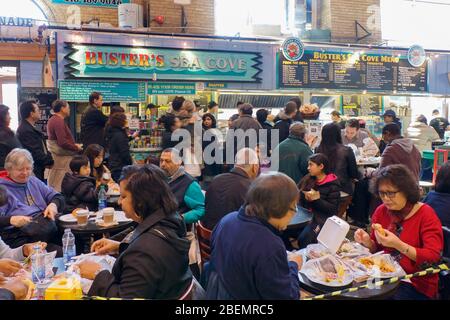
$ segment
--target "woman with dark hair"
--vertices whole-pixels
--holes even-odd
[[[14,133],[10,128],[10,122],[11,118],[9,113],[9,109],[6,105],[0,104],[0,170],[3,170],[6,156],[8,155],[10,151],[16,148],[21,148],[21,145],[19,141],[16,137]]]
[[[215,162],[215,150],[220,148],[219,141],[220,132],[218,131],[216,119],[214,115],[210,113],[205,113],[202,117],[203,136],[202,139],[202,151],[205,152],[205,149],[212,144],[214,145],[214,149],[210,150],[213,147],[208,148],[209,152],[203,153],[204,168],[202,170],[202,186],[205,191],[208,187],[213,178],[214,177],[221,173],[221,165]]]
[[[299,192],[294,181],[283,173],[262,174],[253,182],[247,192],[245,204],[236,212],[227,214],[214,229],[211,238],[211,253],[210,275],[208,280],[207,293],[207,299],[245,300],[278,299],[299,299],[299,286],[298,271],[302,265],[302,260],[300,256],[295,254],[287,255],[286,249],[279,233],[286,229],[290,221],[296,213]]]
[[[202,117],[202,126],[204,130],[212,129],[217,127],[217,123],[216,119],[214,115],[210,113],[205,113]]]
[[[317,237],[327,218],[337,214],[340,200],[340,195],[341,187],[337,176],[331,173],[328,157],[322,153],[318,153],[310,156],[308,160],[308,168],[309,174],[303,178],[299,185],[300,193],[300,204],[309,210],[313,213],[313,220],[303,230],[298,237],[298,241],[300,248],[305,248],[308,244],[317,243]]]
[[[378,207],[372,217],[372,229],[370,235],[365,231],[359,228],[355,233],[355,240],[365,246],[373,253],[383,250],[397,258],[401,266],[408,275],[422,270],[431,264],[438,263],[443,249],[443,238],[442,225],[434,210],[428,205],[419,202],[420,196],[419,187],[411,172],[403,165],[391,165],[380,169],[372,183],[372,192],[378,195],[384,203]],[[412,278],[410,284],[402,281],[393,298],[397,300],[426,300],[435,298],[438,291],[438,274],[422,277]]]
[[[271,131],[273,128],[273,126],[267,119],[269,115],[270,114],[268,110],[264,109],[260,109],[256,112],[256,116],[257,120],[261,125],[263,129],[267,130],[266,141],[260,141],[260,143],[265,144],[267,147],[267,154],[270,155],[271,153]]]
[[[107,185],[108,181],[103,181],[103,173],[110,173],[110,170],[103,164],[105,153],[104,149],[101,145],[95,144],[91,144],[84,150],[84,155],[88,157],[90,163],[91,171],[91,176],[95,178],[97,186],[102,183]]]
[[[162,149],[172,148],[176,146],[180,141],[180,140],[176,141],[172,141],[172,133],[176,130],[180,128],[181,128],[181,123],[180,119],[172,114],[165,114],[167,115],[163,115],[160,119],[159,122],[163,124],[165,131],[163,132],[162,141]]]
[[[342,189],[342,191],[350,195],[353,195],[353,180],[358,179],[360,176],[358,170],[354,153],[351,148],[343,145],[342,142],[341,130],[339,126],[333,123],[329,123],[322,128],[321,139],[321,143],[315,151],[317,153],[322,153],[330,159],[334,160],[329,162],[330,166],[330,172],[335,174],[339,179]]]
[[[121,242],[105,239],[97,240],[90,249],[98,254],[119,254],[111,272],[101,269],[100,265],[94,262],[85,261],[78,264],[80,268],[80,273],[83,278],[94,280],[88,294],[92,296],[113,297],[129,299],[135,298],[156,299],[179,299],[188,289],[192,281],[192,275],[189,268],[188,252],[190,244],[186,238],[186,229],[183,219],[177,212],[178,204],[166,180],[164,172],[154,165],[146,165],[140,168],[127,168],[127,172],[120,182],[121,195],[119,201],[126,216],[138,223],[138,227]]]
[[[445,162],[438,171],[436,178],[434,191],[429,192],[424,200],[424,202],[433,208],[437,214],[443,226],[450,228],[450,162]]]
[[[110,124],[111,128],[109,132],[107,137],[109,153],[109,165],[111,172],[113,180],[117,182],[120,175],[121,171],[124,166],[132,164],[132,160],[130,152],[129,141],[128,136],[126,130],[126,123],[127,119],[124,113],[115,113],[110,120]]]

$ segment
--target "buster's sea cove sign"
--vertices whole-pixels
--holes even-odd
[[[258,76],[261,71],[261,54],[253,52],[219,51],[192,49],[175,49],[169,48],[110,46],[106,45],[84,44],[69,43],[69,47],[71,52],[65,56],[67,62],[65,71],[67,78],[93,78],[163,80],[181,80],[235,82],[259,82],[262,80]]]

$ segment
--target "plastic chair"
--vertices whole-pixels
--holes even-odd
[[[197,222],[196,227],[196,229],[199,245],[201,260],[201,266],[203,267],[205,261],[209,261],[211,253],[210,240],[212,232],[212,231],[208,229],[201,224],[201,222]]]
[[[433,185],[435,185],[435,181],[437,174],[438,171],[442,165],[448,161],[448,156],[449,150],[437,149],[436,148],[434,155],[433,175],[433,179],[432,181]]]

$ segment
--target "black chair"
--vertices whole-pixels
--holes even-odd
[[[450,300],[450,271],[441,271],[439,274],[439,283],[440,281],[439,290],[439,295],[441,300]],[[444,248],[442,258],[443,262],[450,266],[450,229],[444,226],[443,225],[444,244]]]

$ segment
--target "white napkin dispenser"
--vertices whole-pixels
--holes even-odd
[[[317,238],[318,242],[319,243],[327,248],[334,254],[335,254],[340,247],[342,243],[346,237],[350,229],[349,224],[345,221],[336,216],[331,216],[333,217],[328,218],[325,223],[320,232]]]

